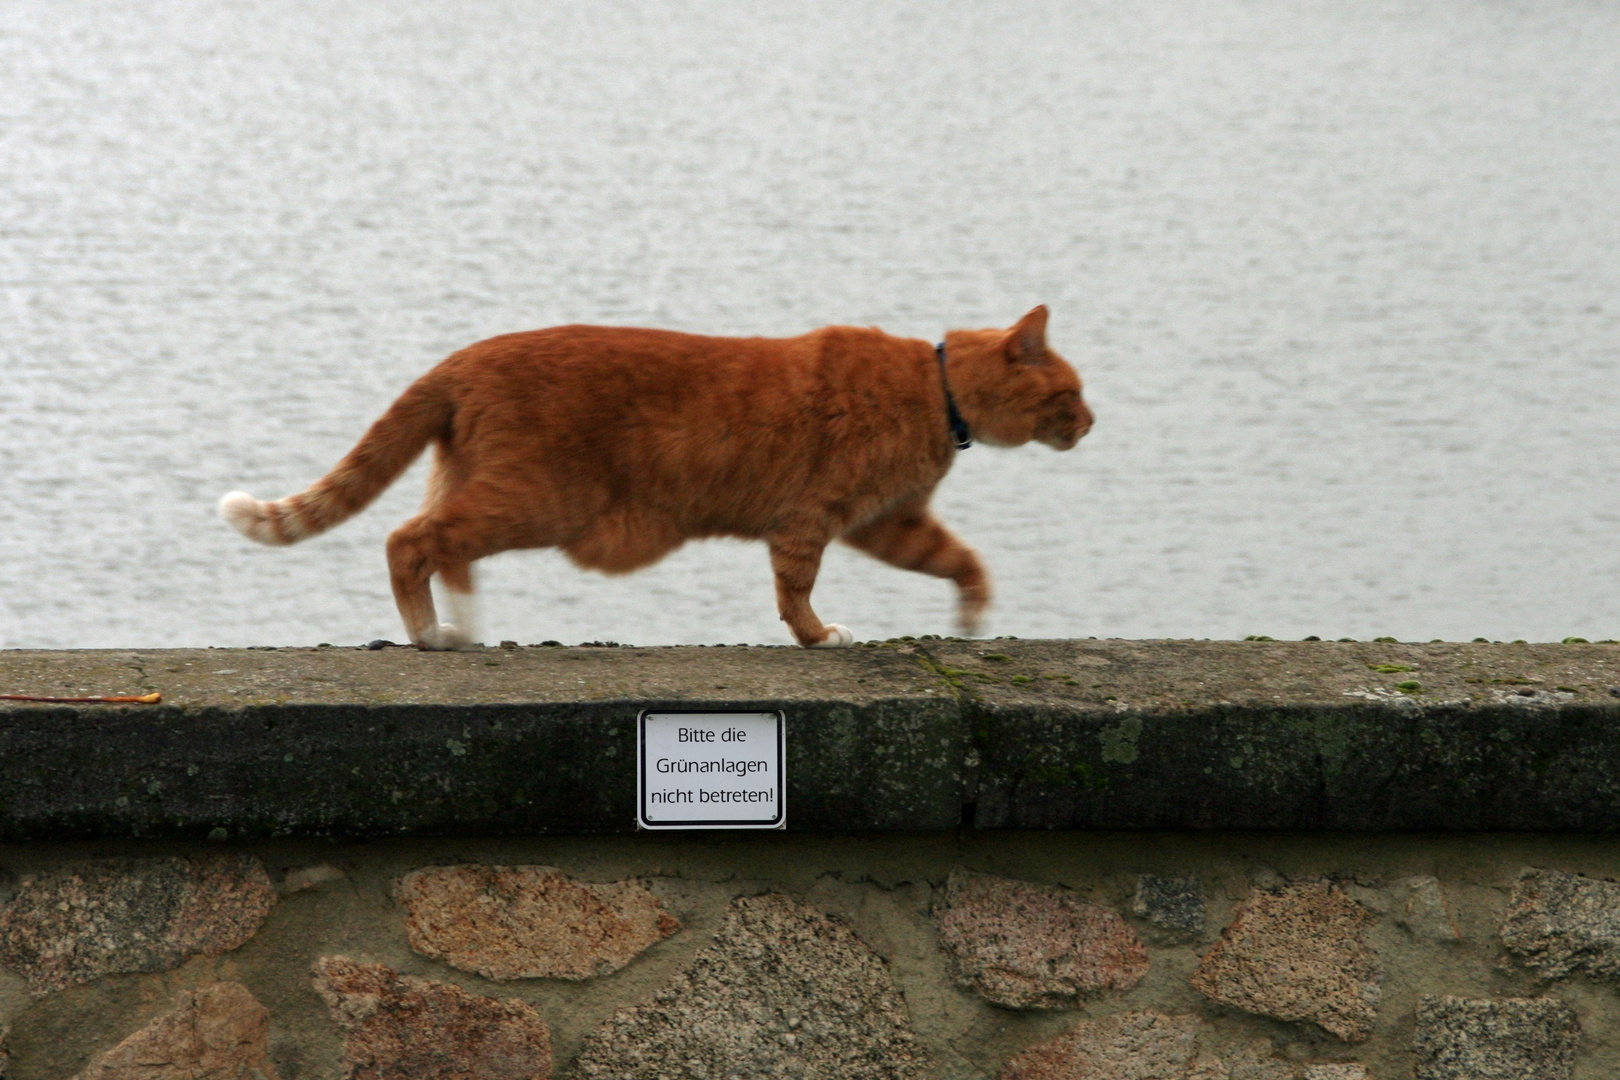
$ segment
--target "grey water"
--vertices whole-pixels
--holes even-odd
[[[0,8],[0,646],[46,648],[348,644],[402,635],[386,584],[383,538],[421,499],[421,465],[357,520],[292,550],[255,547],[214,518],[215,500],[235,487],[278,498],[322,475],[407,383],[453,349],[498,332],[580,322],[784,336],[838,321],[932,339],[948,327],[1006,325],[1038,302],[1052,308],[1051,342],[1082,371],[1098,426],[1076,451],[969,449],[937,494],[940,515],[984,555],[999,587],[989,633],[1028,636],[1523,638],[1620,637],[1620,6],[1591,0],[927,1],[603,0],[591,3],[11,0]],[[482,565],[483,640],[785,643],[762,546],[707,541],[626,579],[581,573],[554,552],[509,553]],[[949,587],[834,546],[814,598],[818,612],[868,638],[952,631]]]

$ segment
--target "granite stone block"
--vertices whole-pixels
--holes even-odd
[[[911,1029],[906,1005],[883,960],[845,925],[801,901],[776,893],[735,900],[715,934],[715,942],[649,1002],[623,1011],[588,1037],[573,1069],[580,1080],[745,1080],[786,1077],[822,1080],[917,1080],[929,1074],[924,1054]]]
[[[255,934],[277,899],[263,864],[251,856],[221,855],[204,858],[122,858],[67,864],[47,871],[22,875],[14,894],[0,911],[0,963],[24,977],[34,995],[41,995],[108,974],[164,971],[178,966],[194,955],[213,955],[237,949]]]
[[[154,1020],[93,1060],[75,1080],[278,1080],[278,1074],[268,1056],[269,1013],[243,985],[223,981],[197,990],[182,991],[176,998],[176,1009]]]
[[[1003,1007],[1053,1009],[1078,1007],[1084,996],[1105,990],[1130,990],[1147,971],[1147,951],[1134,930],[1115,910],[1086,900],[1072,890],[956,869],[947,880],[944,904],[937,914],[941,944],[949,956],[956,983]]]
[[[1138,878],[1137,890],[1132,904],[1132,912],[1145,918],[1162,928],[1196,934],[1203,930],[1205,922],[1205,900],[1201,882],[1197,877],[1179,878],[1167,878],[1143,873]]]
[[[1193,987],[1214,1001],[1285,1021],[1310,1020],[1343,1040],[1361,1040],[1371,1033],[1380,995],[1380,970],[1365,935],[1375,917],[1329,882],[1304,882],[1275,890],[1259,890],[1243,904],[1215,947],[1206,955],[1191,979]]]
[[[1620,977],[1620,883],[1549,869],[1528,868],[1523,872],[1513,892],[1500,934],[1505,945],[1546,978],[1561,978],[1578,971],[1613,980]]]
[[[453,985],[401,974],[383,965],[359,963],[343,956],[322,957],[314,967],[314,985],[345,1034],[343,1080],[550,1080],[552,1071],[550,1031],[541,1015],[524,1002],[479,996]]]
[[[1555,998],[1466,999],[1452,996],[1424,996],[1418,1004],[1415,1030],[1416,1080],[1571,1080],[1580,1042],[1580,1026],[1573,1007]]]
[[[605,884],[579,882],[551,867],[459,865],[423,868],[398,880],[394,894],[406,910],[405,929],[412,949],[419,953],[495,980],[548,977],[581,980],[619,970],[649,946],[678,931],[680,924],[639,880]]]

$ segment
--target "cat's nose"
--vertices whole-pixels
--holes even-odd
[[[1094,417],[1088,408],[1082,404],[1081,409],[1066,445],[1062,449],[1070,449],[1091,430],[1094,423]]]

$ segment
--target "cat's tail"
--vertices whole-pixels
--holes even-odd
[[[222,497],[218,509],[222,518],[249,538],[268,545],[288,545],[321,533],[346,520],[369,504],[410,466],[432,440],[447,438],[454,405],[433,372],[414,383],[372,426],[353,449],[321,479],[302,492],[274,501],[262,501],[243,491],[234,491]]]

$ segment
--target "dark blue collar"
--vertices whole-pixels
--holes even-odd
[[[938,359],[948,412],[948,418],[954,444],[957,450],[965,450],[973,445],[971,430],[959,411],[950,388],[946,371],[945,346],[943,342],[934,347]]]

